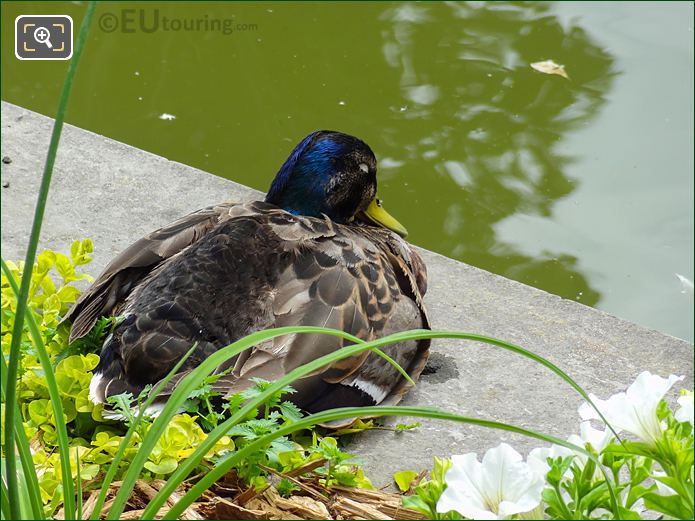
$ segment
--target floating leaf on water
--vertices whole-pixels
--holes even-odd
[[[545,74],[558,75],[563,77],[569,80],[569,77],[566,72],[563,65],[559,65],[552,60],[544,60],[546,61],[534,62],[529,65],[535,70]]]

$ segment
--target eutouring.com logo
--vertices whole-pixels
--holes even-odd
[[[103,13],[99,18],[98,23],[100,30],[106,33],[112,33],[118,31],[122,33],[154,33],[159,31],[176,32],[217,32],[227,36],[237,32],[258,31],[258,24],[240,23],[233,19],[227,18],[212,17],[208,15],[186,17],[162,15],[159,9],[122,9],[117,11]]]

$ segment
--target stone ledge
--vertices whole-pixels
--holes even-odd
[[[425,250],[422,255],[428,267],[430,284],[426,300],[434,329],[462,330],[496,337],[521,345],[554,362],[588,391],[604,398],[625,388],[643,369],[665,376],[672,373],[686,376],[685,387],[693,388],[693,344],[683,341]],[[69,125],[65,125],[58,153],[40,247],[67,252],[73,239],[90,237],[95,242],[95,260],[86,269],[95,276],[114,255],[142,235],[195,209],[224,200],[250,200],[260,196],[255,190]],[[543,367],[503,350],[467,341],[435,341],[431,358],[438,371],[424,377],[403,403],[432,406],[468,416],[499,420],[563,438],[578,431],[577,409],[582,401],[565,383]],[[23,259],[53,120],[22,108],[2,102],[2,155],[11,157],[11,164],[2,164],[2,200],[2,254],[5,259]],[[349,450],[363,457],[367,473],[378,487],[389,482],[394,471],[430,468],[433,457],[473,451],[482,452],[504,440],[525,452],[540,443],[515,435],[451,423],[423,421],[422,427],[408,432],[371,431],[355,437]],[[277,151],[279,165],[287,151]],[[267,172],[268,183],[275,172]]]

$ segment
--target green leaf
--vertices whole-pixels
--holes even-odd
[[[414,471],[410,470],[407,470],[394,473],[394,480],[401,492],[405,492],[409,489],[412,482],[418,475],[418,473]]]
[[[75,271],[73,266],[69,259],[64,255],[60,253],[55,253],[55,266],[59,274],[62,278],[64,282],[69,282],[75,280]]]
[[[432,480],[440,484],[445,484],[445,476],[449,469],[450,470],[453,465],[452,459],[434,457],[434,465],[432,473]]]
[[[277,483],[276,488],[278,492],[282,497],[286,498],[290,496],[295,492],[301,490],[301,488],[287,478],[283,478],[280,482]]]
[[[176,459],[172,457],[165,457],[158,463],[153,462],[149,461],[144,464],[144,467],[149,470],[155,474],[163,475],[164,474],[169,474],[176,470],[178,463]]]
[[[625,502],[625,504],[628,508],[633,506],[635,502],[646,494],[656,490],[656,485],[652,485],[647,487],[640,485],[630,487],[628,497]]]
[[[189,394],[189,398],[197,398],[205,396],[210,396],[213,390],[212,385],[208,384],[199,386],[201,387],[195,389]]]
[[[406,508],[414,510],[423,514],[426,516],[432,516],[431,509],[423,499],[418,496],[403,496],[401,500],[402,500],[402,505]],[[429,519],[434,519],[434,517],[429,517]]]
[[[557,486],[563,479],[565,474],[572,464],[574,460],[574,456],[568,456],[566,457],[548,458],[547,462],[550,467],[546,477],[547,480],[550,485]]]
[[[646,508],[657,511],[676,519],[693,519],[693,509],[692,505],[687,505],[683,498],[677,495],[662,495],[653,492],[643,495]]]
[[[584,483],[592,488],[587,491],[582,491],[578,507],[581,512],[591,512],[601,506],[609,506],[609,497],[607,485],[605,480],[598,481],[592,484],[590,480]]]
[[[369,430],[375,428],[373,420],[369,420],[365,421],[359,418],[357,418],[347,427],[336,430],[333,434],[336,436],[340,436],[364,431],[365,430]]]
[[[642,518],[638,513],[632,510],[623,507],[619,505],[619,510],[615,518],[623,520],[641,520]]]
[[[300,420],[303,416],[302,412],[297,406],[290,402],[284,401],[279,405],[279,409],[285,421],[290,422],[295,422]]]
[[[71,257],[72,263],[76,266],[89,263],[92,259],[90,255],[94,249],[91,239],[86,239],[83,241],[76,240],[71,244]]]

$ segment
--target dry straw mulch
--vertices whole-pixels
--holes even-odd
[[[250,489],[241,483],[233,473],[224,477],[195,502],[185,510],[179,519],[190,520],[233,519],[242,520],[293,520],[316,519],[343,520],[359,519],[370,520],[392,519],[419,520],[426,518],[421,513],[402,507],[400,494],[378,490],[370,490],[338,486],[326,488],[319,481],[319,477],[311,471],[325,462],[318,461],[288,474],[276,475],[290,480],[301,489],[289,498],[282,498],[273,486],[261,491]],[[149,502],[166,482],[159,480],[147,482],[139,479],[120,519],[129,520],[138,519]],[[188,488],[184,485],[171,495],[156,517],[163,516]],[[83,519],[91,516],[99,491],[89,492],[83,507]],[[108,499],[101,512],[101,518],[105,517],[121,484],[115,481],[110,487]],[[59,511],[58,518],[62,518],[63,513]],[[415,483],[424,477],[423,473]]]

